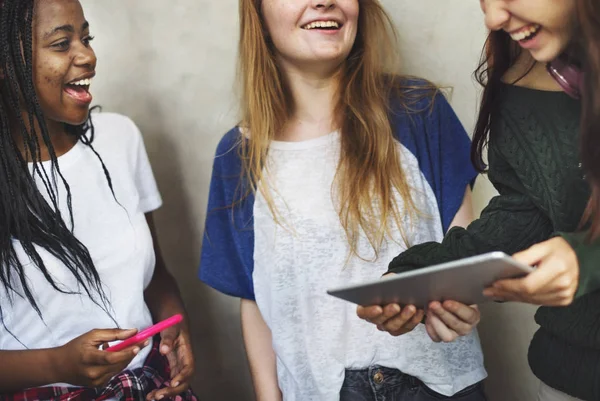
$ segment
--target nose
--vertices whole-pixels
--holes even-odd
[[[337,0],[313,0],[313,7],[319,9],[327,9],[334,8],[336,5]]]
[[[507,26],[511,18],[511,14],[507,7],[506,0],[480,0],[481,7],[485,15],[485,23],[488,28],[495,31],[503,29]]]
[[[76,50],[76,53],[74,57],[74,64],[79,67],[88,68],[86,69],[94,70],[97,63],[97,59],[94,51],[89,44],[80,43]]]

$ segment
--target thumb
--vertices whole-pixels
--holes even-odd
[[[97,329],[99,330],[94,330],[89,334],[93,334],[91,339],[94,344],[101,345],[110,342],[120,340],[124,340],[131,337],[137,333],[137,329],[129,329],[125,330],[121,329]]]
[[[171,327],[166,329],[161,332],[161,336],[160,353],[165,355],[171,351],[173,347],[174,342],[179,334],[179,330],[177,326]]]
[[[514,259],[520,262],[529,266],[533,266],[536,265],[545,258],[546,258],[551,251],[551,247],[546,243],[541,243],[533,246],[526,250],[513,255]]]

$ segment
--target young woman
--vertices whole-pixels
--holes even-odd
[[[240,125],[225,135],[218,147],[213,171],[200,272],[200,279],[222,292],[240,298],[244,338],[258,400],[349,400],[484,400],[481,382],[486,377],[478,337],[472,330],[479,318],[478,309],[458,304],[457,314],[467,317],[459,322],[471,332],[452,344],[434,344],[423,329],[398,337],[371,331],[369,325],[356,318],[352,305],[326,295],[327,287],[378,278],[386,271],[388,258],[412,244],[439,239],[452,225],[465,225],[471,220],[470,183],[476,174],[468,158],[470,140],[446,100],[434,87],[422,81],[393,76],[396,44],[390,20],[377,0],[241,0],[240,70],[243,118]],[[412,325],[417,325],[424,315],[408,310]]]
[[[0,0],[0,260],[0,400],[61,400],[174,399],[179,395],[188,400],[196,399],[188,388],[194,364],[187,323],[164,331],[159,337],[114,353],[103,350],[107,343],[128,338],[138,330],[178,313],[185,313],[176,283],[164,266],[154,232],[152,213],[161,203],[140,132],[130,119],[116,114],[102,113],[94,115],[94,124],[88,112],[92,98],[89,89],[95,74],[96,57],[92,49],[89,25],[77,0]]]
[[[491,32],[488,44],[484,99],[474,141],[476,160],[480,161],[483,147],[489,137],[489,177],[500,193],[469,228],[451,230],[441,244],[432,243],[415,247],[397,257],[390,265],[390,271],[396,272],[494,250],[515,253],[557,234],[576,231],[590,196],[586,174],[596,188],[590,204],[597,219],[598,201],[598,172],[595,166],[600,148],[596,143],[600,121],[597,95],[600,89],[599,39],[600,35],[600,9],[597,1],[575,0],[486,0],[481,3]],[[597,400],[600,396],[600,387],[596,373],[600,367],[600,344],[597,339],[599,315],[597,305],[600,300],[596,262],[597,246],[586,244],[584,234],[561,234],[563,235],[515,256],[526,263],[539,265],[537,271],[524,279],[503,281],[486,290],[486,294],[500,300],[518,300],[549,306],[570,305],[564,308],[541,307],[536,314],[536,322],[541,326],[531,343],[529,359],[532,370],[542,380],[539,400]],[[584,71],[581,100],[570,98],[546,69],[546,64],[557,60]],[[384,326],[391,321],[401,324],[393,314],[380,313],[381,307],[359,308],[359,315]],[[583,141],[581,152],[587,170],[583,172],[579,149],[580,137]],[[575,73],[574,87],[580,86]],[[577,257],[581,263],[580,271],[576,266]],[[599,230],[596,222],[592,234]]]

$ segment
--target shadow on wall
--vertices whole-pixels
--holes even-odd
[[[200,282],[197,276],[203,226],[204,222],[195,220],[190,203],[190,199],[197,199],[197,194],[189,193],[190,189],[185,184],[182,172],[189,165],[181,157],[171,135],[165,135],[168,129],[167,118],[163,114],[160,104],[149,96],[143,115],[152,117],[152,124],[145,124],[140,120],[140,128],[144,134],[147,149],[164,203],[163,207],[156,213],[156,225],[163,254],[168,268],[174,275],[179,285],[190,319],[196,363],[196,371],[192,385],[200,400],[223,401],[253,400],[253,393],[241,333],[238,300],[222,296]],[[208,188],[210,182],[194,183],[193,188]],[[206,175],[193,175],[199,179]]]

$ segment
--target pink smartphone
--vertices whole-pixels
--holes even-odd
[[[134,345],[138,344],[168,328],[179,323],[183,320],[183,316],[181,314],[177,314],[152,326],[141,331],[135,335],[117,344],[106,349],[105,351],[112,352],[117,352],[127,348]]]

